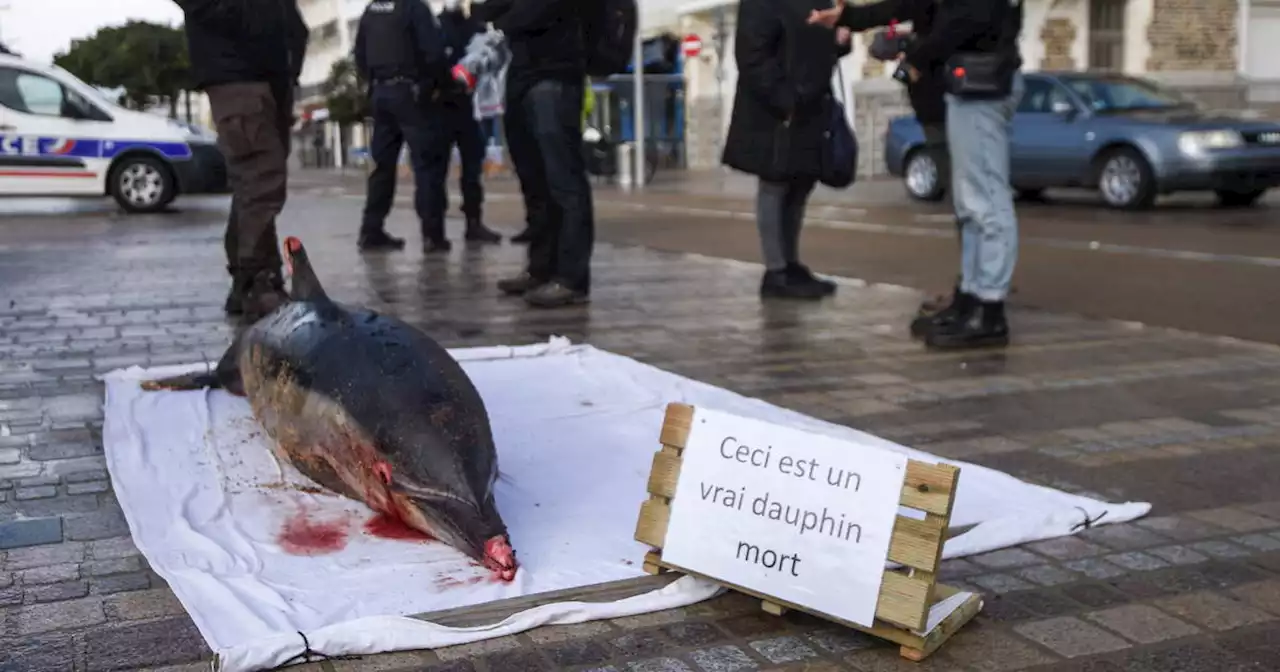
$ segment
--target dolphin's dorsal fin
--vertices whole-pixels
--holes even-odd
[[[306,251],[298,237],[289,236],[284,243],[287,262],[290,268],[291,277],[290,282],[291,286],[290,297],[296,301],[328,301],[327,295],[312,266]]]

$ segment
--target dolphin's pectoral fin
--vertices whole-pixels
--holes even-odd
[[[201,372],[150,380],[144,380],[139,384],[142,389],[148,391],[185,391],[198,390],[206,388],[213,389],[218,389],[222,387],[222,383],[217,373]]]

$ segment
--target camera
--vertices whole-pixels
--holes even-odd
[[[877,32],[867,52],[871,57],[881,61],[889,61],[896,60],[900,54],[907,50],[916,37],[913,33],[898,33],[895,26],[891,26],[889,30]]]

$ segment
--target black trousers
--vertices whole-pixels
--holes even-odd
[[[531,240],[528,249],[528,273],[539,280],[557,281],[573,290],[589,292],[591,279],[590,263],[594,245],[594,221],[592,195],[585,168],[582,141],[583,81],[542,80],[524,89],[508,92],[505,120],[508,146],[524,199]]]
[[[441,185],[447,174],[448,154],[438,137],[440,132],[438,125],[430,122],[429,117],[435,116],[435,106],[420,99],[429,94],[424,91],[420,96],[417,87],[406,82],[374,85],[371,99],[374,128],[370,145],[371,158],[375,165],[367,181],[367,195],[361,229],[361,235],[381,232],[394,201],[397,178],[397,166],[402,147],[407,143],[415,182],[415,209],[420,219],[424,239],[444,240],[444,208],[435,185]]]
[[[469,219],[479,220],[482,216],[484,194],[482,180],[485,155],[485,141],[479,121],[475,119],[473,107],[469,100],[461,103],[445,103],[439,106],[440,117],[438,123],[441,130],[440,137],[443,142],[447,160],[451,159],[453,147],[457,146],[461,162],[459,185],[463,200],[461,211]],[[443,209],[447,210],[448,198],[445,182],[447,175],[447,164],[445,176],[438,185],[438,195]]]

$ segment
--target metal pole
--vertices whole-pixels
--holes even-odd
[[[633,118],[635,145],[634,154],[635,167],[633,177],[635,186],[644,186],[647,177],[645,167],[647,152],[645,146],[645,106],[643,60],[643,40],[641,31],[637,29],[634,46],[634,91]]]

